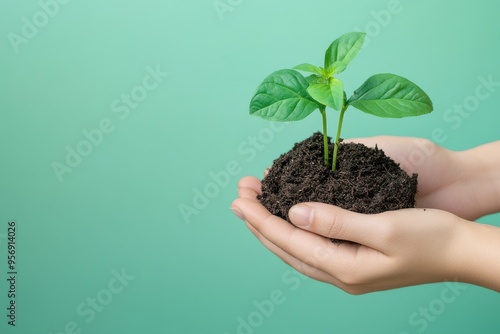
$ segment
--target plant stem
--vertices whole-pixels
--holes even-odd
[[[326,111],[326,107],[324,106],[320,108],[321,116],[322,114],[323,131],[324,151],[324,161],[326,166],[328,166],[329,158],[328,140],[327,133],[327,126]]]
[[[340,142],[340,137],[342,126],[344,116],[345,112],[348,107],[348,105],[344,105],[340,113],[337,132],[335,141],[334,145],[334,149],[332,165],[332,171],[336,171],[337,159],[338,149]]]

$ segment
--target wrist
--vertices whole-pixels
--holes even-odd
[[[456,152],[458,163],[464,166],[464,171],[460,182],[463,183],[462,189],[468,194],[468,200],[476,209],[475,215],[467,218],[475,219],[485,215],[500,212],[500,159],[497,158],[498,152],[493,152],[493,144],[488,144],[460,152]],[[500,145],[497,145],[497,149],[500,149]]]
[[[500,228],[493,226],[463,220],[459,237],[453,257],[454,266],[455,270],[453,274],[455,278],[459,281],[485,287],[500,292],[500,249],[498,246],[500,243]]]

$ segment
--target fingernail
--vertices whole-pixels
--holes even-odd
[[[236,216],[242,220],[246,220],[245,219],[243,212],[237,207],[232,207],[230,208]]]
[[[300,227],[309,227],[311,224],[313,220],[314,214],[313,208],[305,204],[299,204],[292,207],[289,212],[289,216],[292,221],[293,224]]]

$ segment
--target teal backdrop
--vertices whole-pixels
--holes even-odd
[[[123,333],[395,333],[498,333],[500,329],[500,300],[497,293],[471,285],[440,283],[356,296],[352,296],[332,286],[300,276],[263,247],[230,210],[238,179],[245,175],[261,176],[264,169],[280,154],[321,127],[319,112],[298,123],[272,124],[248,115],[249,101],[259,83],[272,71],[306,62],[321,64],[324,50],[335,37],[354,30],[367,32],[367,45],[341,76],[349,94],[373,73],[392,72],[409,78],[424,88],[434,101],[435,112],[423,117],[398,120],[380,120],[352,109],[346,116],[343,134],[346,138],[386,134],[429,138],[450,149],[461,150],[500,139],[500,48],[499,1],[369,0],[353,1],[177,0],[77,1],[63,0],[3,0],[0,4],[0,322],[1,333]],[[9,222],[16,222],[14,286],[10,286],[8,264]],[[15,301],[16,327],[8,325],[11,301]],[[481,223],[500,225],[499,215],[480,218]],[[330,116],[330,128],[335,128],[336,117]],[[16,298],[8,297],[14,287]]]

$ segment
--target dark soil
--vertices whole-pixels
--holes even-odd
[[[317,133],[303,141],[295,144],[292,150],[275,160],[267,175],[262,182],[262,194],[258,197],[261,202],[271,213],[289,221],[288,212],[293,205],[303,202],[321,202],[335,205],[356,212],[369,214],[414,207],[417,188],[417,173],[410,176],[400,168],[398,164],[384,154],[383,150],[376,148],[369,148],[362,144],[348,143],[339,145],[337,164],[337,170],[333,172],[324,163],[323,150],[323,137],[321,133]],[[330,157],[333,151],[333,144],[330,144]]]

